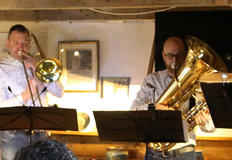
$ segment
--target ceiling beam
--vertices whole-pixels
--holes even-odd
[[[191,11],[214,10],[232,10],[232,0],[8,0],[6,1],[0,1],[0,20],[13,21],[60,21],[85,20],[89,21],[108,20],[155,20],[155,12],[168,11]]]
[[[0,11],[0,20],[13,21],[37,21],[35,22],[42,21],[72,21],[77,20],[86,21],[90,21],[111,20],[154,20],[155,18],[155,14],[153,13],[141,15],[117,15],[105,14],[88,10],[84,10],[80,9],[82,10],[21,10],[23,11],[16,10]],[[111,10],[105,10],[105,12],[114,13],[140,13],[145,12],[148,10],[146,9],[134,9],[129,11],[124,9],[113,9]]]
[[[155,19],[155,13],[164,10],[163,8],[159,9],[159,8],[138,9],[132,8],[134,9],[103,9],[96,11],[91,10],[87,9],[80,9],[58,10],[0,10],[0,20],[5,21],[33,21],[37,22],[42,21],[79,21],[77,20],[84,21],[90,21],[113,20],[149,20],[154,21]],[[166,10],[167,12],[174,11],[172,12],[185,11],[209,11],[232,10],[232,7],[179,7],[177,8],[172,8],[168,10]],[[100,12],[97,11],[102,11]]]
[[[55,10],[64,9],[62,10],[69,9],[84,9],[93,8],[97,9],[112,8],[152,8],[171,7],[175,6],[176,7],[204,7],[209,6],[207,7],[224,6],[232,6],[232,0],[8,0],[6,1],[0,1],[0,10]]]

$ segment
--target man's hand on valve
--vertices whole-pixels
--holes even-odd
[[[174,110],[174,109],[165,105],[160,104],[156,103],[155,102],[155,106],[156,110]]]
[[[209,111],[207,108],[206,110],[200,111],[195,117],[196,124],[200,126],[205,126],[207,121],[207,118],[208,120],[210,113],[209,115]]]

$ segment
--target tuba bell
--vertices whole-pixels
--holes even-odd
[[[188,51],[187,56],[184,62],[178,71],[175,77],[156,102],[156,103],[168,106],[173,108],[179,110],[182,105],[186,102],[186,100],[192,96],[196,99],[196,105],[187,113],[182,115],[182,119],[187,121],[187,125],[189,133],[196,125],[195,117],[199,112],[207,108],[207,105],[200,87],[200,80],[207,75],[211,73],[221,71],[226,73],[226,66],[223,61],[220,57],[215,51],[202,41],[197,38],[192,36],[187,36],[186,41],[188,47]],[[161,143],[149,143],[149,147],[157,151],[164,151],[168,150],[173,147],[176,143]]]

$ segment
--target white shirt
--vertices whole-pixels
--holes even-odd
[[[23,106],[23,101],[21,95],[25,90],[28,86],[25,73],[24,71],[23,64],[19,61],[10,56],[8,53],[2,53],[0,56],[0,107],[4,107]],[[46,92],[48,91],[52,93],[54,95],[60,97],[63,95],[63,87],[60,82],[51,82],[53,83],[48,83],[43,85],[47,87],[47,90],[40,96],[42,103],[43,106],[47,106],[46,96]],[[36,106],[41,106],[37,97],[34,97]],[[29,106],[33,106],[32,99],[25,104],[24,105]],[[31,71],[27,70],[27,72],[30,78],[32,76]],[[44,87],[43,87],[39,87],[38,89],[40,94]],[[12,91],[12,94],[9,90],[9,86]]]

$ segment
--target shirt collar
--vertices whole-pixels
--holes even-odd
[[[18,60],[14,58],[11,56],[10,55],[8,52],[3,52],[0,56],[0,64],[13,65],[13,66],[17,65],[15,66],[20,66],[22,63]]]
[[[166,80],[171,81],[173,78],[169,76],[168,71],[168,69],[165,69],[165,79],[168,79]]]

